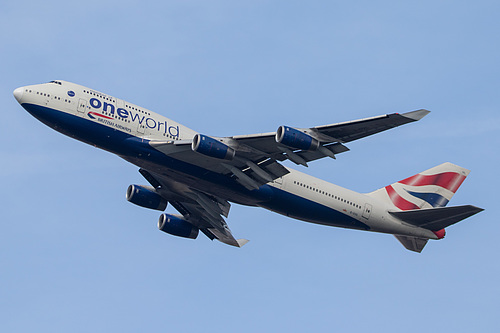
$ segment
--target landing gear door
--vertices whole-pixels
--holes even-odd
[[[366,205],[365,203],[365,207],[363,212],[362,217],[368,220],[371,214],[372,209],[372,205],[367,203]]]

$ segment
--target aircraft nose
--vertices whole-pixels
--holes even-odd
[[[23,95],[24,89],[23,87],[18,87],[20,88],[15,89],[13,93],[14,96],[19,103],[21,103],[21,100]]]

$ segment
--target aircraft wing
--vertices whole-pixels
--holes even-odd
[[[235,239],[223,217],[227,217],[230,209],[230,203],[222,199],[185,186],[160,175],[152,173],[144,169],[138,170],[148,181],[162,197],[166,199],[177,211],[183,215],[184,219],[199,228],[205,235],[211,239],[216,239],[226,244],[238,247],[245,245],[249,240],[244,239]]]
[[[197,134],[192,140],[170,141],[151,141],[150,145],[161,152],[175,158],[236,179],[242,185],[251,191],[290,172],[279,163],[287,159],[299,165],[307,166],[308,162],[325,157],[335,158],[336,155],[349,150],[344,144],[359,139],[408,123],[420,120],[430,112],[422,109],[401,114],[396,113],[339,123],[308,128],[294,128],[286,126],[282,126],[275,132],[218,138]]]

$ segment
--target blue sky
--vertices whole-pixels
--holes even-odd
[[[499,225],[495,212],[498,182],[500,50],[498,40],[500,6],[497,1],[349,1],[251,1],[91,1],[87,2],[47,1],[12,1],[0,5],[0,47],[3,64],[0,78],[3,124],[0,134],[2,141],[0,264],[0,330],[6,332],[102,332],[171,331],[175,332],[268,331],[396,331],[495,332],[499,330],[498,307],[500,269],[497,261]],[[153,110],[205,134],[220,136],[274,131],[281,125],[306,127],[423,108],[433,111],[422,121],[349,144],[351,151],[333,159],[312,162],[306,172],[356,191],[369,192],[449,160],[473,171],[449,204],[474,204],[487,210],[448,229],[446,239],[429,243],[421,255],[407,251],[391,236],[301,223],[261,209],[233,205],[228,222],[235,235],[252,241],[241,250],[201,237],[195,241],[172,237],[155,229],[158,213],[129,204],[124,197],[128,184],[145,183],[135,167],[112,155],[65,137],[43,125],[22,109],[11,95],[16,87],[57,79],[72,81],[99,90]]]

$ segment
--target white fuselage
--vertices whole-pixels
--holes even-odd
[[[189,161],[179,161],[172,157],[163,157],[169,159],[160,161],[156,156],[161,154],[150,146],[148,142],[159,141],[173,141],[192,140],[197,132],[159,114],[125,101],[76,84],[64,81],[54,81],[50,83],[17,88],[14,94],[21,105],[36,118],[54,129],[74,138],[114,153],[141,167],[163,173],[179,183],[241,204],[259,206],[294,218],[313,223],[401,235],[438,239],[432,231],[407,224],[387,213],[392,207],[373,196],[358,193],[294,170],[289,169],[290,173],[274,181],[262,186],[259,190],[250,191],[222,176],[189,164]]]

